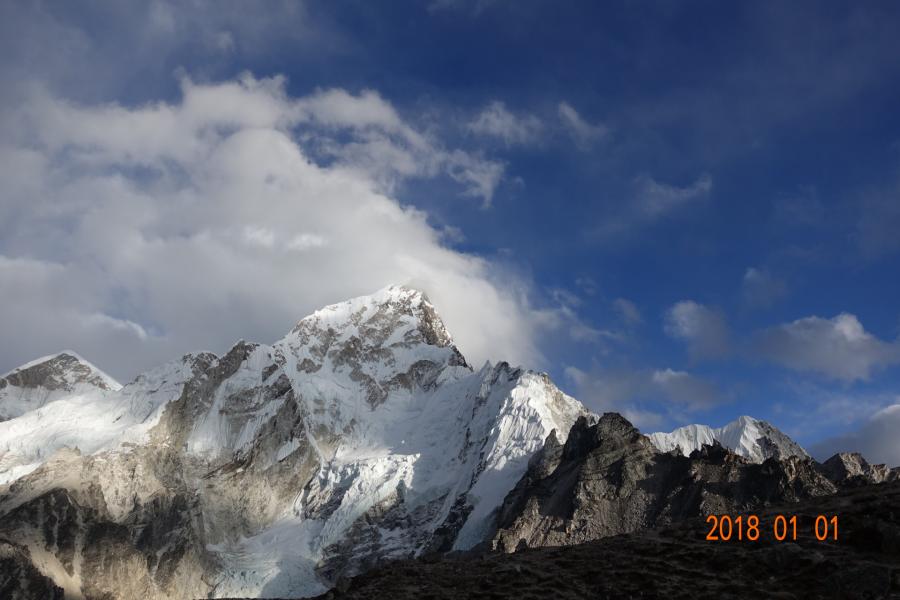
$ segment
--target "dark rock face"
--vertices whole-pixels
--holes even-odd
[[[686,457],[674,452],[662,453],[622,416],[608,412],[594,425],[586,418],[579,419],[572,428],[565,445],[561,448],[554,435],[549,436],[544,449],[534,457],[527,473],[507,497],[499,513],[494,547],[510,552],[518,548],[568,545],[665,525],[688,518],[715,513],[734,513],[778,502],[788,502],[835,493],[837,487],[818,471],[812,460],[793,457],[782,460],[770,459],[761,464],[754,464],[718,445],[706,446]]]
[[[838,485],[862,485],[896,480],[900,479],[900,470],[893,470],[883,464],[871,465],[860,453],[838,453],[821,464],[819,470],[830,480]]]
[[[768,533],[752,544],[746,541],[712,542],[704,540],[708,527],[702,519],[691,519],[665,529],[636,532],[572,546],[529,549],[511,554],[501,553],[400,561],[358,576],[318,598],[325,600],[419,599],[450,600],[481,598],[520,600],[593,598],[609,600],[657,599],[727,599],[760,598],[851,600],[900,598],[900,482],[847,488],[838,493],[790,504],[775,505],[757,513]],[[839,515],[841,532],[839,541],[818,541],[814,536],[814,520],[817,514]],[[798,540],[776,542],[770,532],[776,514],[790,514],[798,517]]]
[[[28,500],[0,517],[0,537],[23,542],[33,549],[38,547],[45,555],[43,561],[62,577],[82,581],[81,594],[86,599],[138,597],[182,597],[182,590],[197,594],[206,592],[208,587],[193,579],[189,572],[211,566],[202,550],[202,531],[196,502],[179,494],[160,494],[144,505],[136,500],[125,520],[118,520],[112,515],[99,489],[89,485],[85,490],[73,491],[57,488]],[[18,596],[22,598],[52,598],[56,596],[34,593]]]
[[[780,431],[767,422],[758,420],[757,425],[764,435],[757,439],[757,443],[760,447],[763,455],[766,459],[771,458],[784,459],[794,455],[805,459],[810,457],[802,447]]]
[[[40,573],[33,565],[27,548],[22,547],[0,538],[0,598],[11,600],[30,600],[34,599],[49,600],[63,600],[64,596],[63,589],[53,584],[52,580]]]

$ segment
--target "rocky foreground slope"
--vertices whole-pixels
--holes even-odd
[[[665,599],[720,600],[755,598],[778,598],[784,600],[887,600],[900,598],[900,482],[851,487],[834,494],[789,504],[773,505],[755,513],[760,517],[762,534],[758,541],[711,542],[705,539],[709,527],[703,519],[691,519],[666,528],[638,532],[570,546],[526,549],[510,554],[493,553],[402,561],[363,574],[320,596],[319,600],[429,599],[438,600],[487,599],[495,600],[592,599],[604,600]],[[778,514],[798,516],[798,540],[776,541],[770,527]],[[839,540],[818,541],[813,531],[817,515],[839,515]]]

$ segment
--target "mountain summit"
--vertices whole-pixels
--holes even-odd
[[[0,378],[0,421],[4,421],[21,415],[60,398],[80,393],[90,393],[96,391],[117,391],[122,387],[119,383],[73,351],[66,350],[59,353],[39,358],[17,368]]]
[[[769,458],[786,458],[791,456],[810,457],[802,447],[785,434],[767,422],[747,416],[742,416],[737,419],[719,428],[712,428],[706,425],[693,424],[681,427],[669,433],[658,432],[649,434],[649,438],[658,449],[665,452],[677,449],[686,456],[706,445],[711,445],[716,442],[751,461],[760,463]]]
[[[28,556],[36,569],[71,596],[168,598],[220,596],[300,596],[322,592],[340,578],[390,559],[475,546],[492,536],[496,513],[552,430],[563,436],[585,409],[554,386],[547,376],[500,363],[472,370],[427,298],[416,290],[392,286],[368,296],[329,306],[299,321],[285,337],[271,345],[240,341],[221,357],[210,353],[191,354],[143,374],[124,387],[90,376],[49,400],[0,424],[0,537],[12,543],[11,555]],[[21,368],[12,379],[22,383],[34,379]],[[42,382],[70,381],[55,372]]]

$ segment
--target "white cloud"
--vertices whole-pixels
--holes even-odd
[[[697,410],[709,408],[722,402],[722,395],[716,387],[710,383],[686,372],[666,368],[668,369],[653,371],[651,378],[652,383],[663,396],[673,403],[680,405],[690,410]]]
[[[502,102],[493,101],[467,125],[468,130],[476,134],[495,137],[501,140],[508,146],[529,144],[535,142],[539,137],[542,130],[542,125],[539,119],[533,115],[516,115],[509,111]]]
[[[0,348],[0,363],[10,367],[38,355],[72,346],[121,378],[190,350],[222,351],[239,338],[270,342],[282,336],[299,318],[328,303],[371,292],[391,283],[414,285],[429,293],[466,356],[474,363],[490,358],[541,366],[538,333],[571,326],[573,319],[531,305],[532,285],[498,264],[445,247],[445,234],[429,225],[426,213],[401,205],[389,195],[392,183],[411,176],[428,177],[446,172],[487,201],[503,170],[481,157],[450,149],[405,123],[390,104],[373,91],[355,95],[339,90],[320,91],[299,99],[287,96],[281,78],[239,80],[205,86],[184,80],[181,101],[130,108],[116,105],[78,106],[43,93],[18,110],[18,125],[0,140],[0,176],[5,184],[0,196],[0,295],[4,302],[0,323],[5,339],[17,340]],[[384,150],[407,161],[378,161]]]
[[[686,187],[679,187],[659,182],[646,175],[638,176],[635,181],[636,188],[635,205],[639,214],[650,220],[656,219],[672,212],[693,201],[707,196],[712,188],[712,177],[705,173],[700,175],[695,182]]]
[[[576,294],[568,290],[561,288],[553,288],[549,290],[549,292],[551,298],[560,305],[566,307],[574,308],[582,305],[583,303],[582,299]]]
[[[822,381],[806,377],[787,379],[783,384],[793,397],[791,401],[775,403],[776,411],[787,421],[794,422],[793,429],[800,432],[808,439],[821,439],[823,432],[839,430],[848,432],[879,410],[900,400],[894,392],[863,387],[836,386],[830,381]]]
[[[820,460],[825,460],[837,452],[860,452],[869,462],[886,464],[892,467],[900,467],[900,403],[896,403],[880,410],[873,414],[865,424],[855,431],[826,440],[813,446],[811,452]]]
[[[728,328],[724,317],[718,310],[712,309],[690,300],[685,300],[674,304],[665,314],[664,330],[671,337],[682,340],[687,343],[690,355],[695,359],[720,357],[729,351],[729,337]]]
[[[575,285],[588,296],[595,296],[599,290],[599,284],[590,277],[583,276],[575,278]]]
[[[267,228],[255,226],[248,226],[244,228],[243,235],[243,239],[250,245],[258,246],[269,249],[273,248],[275,244],[275,236],[274,232]]]
[[[626,325],[631,326],[639,324],[643,321],[640,311],[632,301],[624,298],[618,298],[613,301],[613,307],[619,316]]]
[[[18,116],[29,128],[23,135],[34,133],[48,152],[70,151],[69,160],[86,167],[108,164],[161,168],[167,160],[193,165],[205,159],[222,141],[241,130],[269,129],[288,134],[295,128],[302,128],[301,144],[306,152],[336,161],[338,166],[362,172],[378,185],[378,190],[389,194],[401,180],[412,177],[430,177],[444,172],[465,186],[464,194],[480,198],[488,206],[503,175],[504,165],[477,154],[445,149],[437,142],[404,123],[391,105],[370,89],[356,96],[340,89],[320,90],[304,98],[292,99],[285,94],[283,77],[258,79],[244,73],[239,80],[212,85],[198,85],[187,79],[181,80],[183,99],[180,105],[160,103],[135,110],[118,106],[78,107],[42,94],[31,100]]]
[[[564,125],[575,140],[582,148],[586,148],[595,142],[606,138],[609,134],[609,129],[602,123],[595,125],[591,124],[582,118],[580,114],[567,102],[560,102],[558,106],[558,114]]]
[[[769,308],[787,295],[787,287],[784,281],[775,277],[767,269],[759,269],[751,267],[746,270],[742,279],[741,292],[742,303],[749,308]]]
[[[234,36],[228,31],[222,31],[217,32],[210,37],[211,45],[215,48],[224,53],[232,53],[235,49],[235,43]]]
[[[320,59],[346,52],[351,43],[329,20],[310,15],[306,3],[290,0],[270,0],[266,9],[249,13],[241,3],[225,1],[213,4],[193,1],[161,0],[145,1],[121,0],[113,6],[101,3],[82,5],[76,14],[63,5],[48,3],[0,3],[0,20],[13,35],[4,35],[3,67],[0,71],[0,96],[22,99],[30,83],[37,80],[55,92],[63,90],[66,97],[92,102],[121,97],[134,98],[148,90],[169,89],[173,66],[179,65],[207,80],[234,75],[234,64],[256,64],[261,57],[270,57],[274,48],[302,62],[314,56]]]
[[[502,179],[505,167],[503,163],[485,160],[480,156],[466,153],[458,149],[443,157],[449,174],[455,181],[466,185],[466,195],[483,198],[484,208],[490,207],[494,192]]]
[[[609,330],[595,328],[583,322],[574,320],[569,329],[570,336],[573,340],[578,341],[597,343],[604,340],[617,342],[621,342],[625,340],[624,336],[617,332]]]
[[[574,385],[576,395],[591,409],[598,412],[614,411],[622,414],[640,428],[646,430],[662,426],[667,419],[683,422],[687,415],[708,409],[725,401],[725,397],[715,385],[690,373],[667,368],[659,370],[598,368],[588,372],[571,366],[565,369],[565,378]]]
[[[755,337],[755,350],[758,355],[781,366],[800,371],[819,372],[829,378],[847,381],[868,380],[873,370],[900,362],[900,344],[884,342],[866,331],[854,314],[842,313],[831,319],[827,319],[814,316],[803,318],[758,332]]]
[[[812,186],[801,186],[794,194],[780,197],[774,201],[774,207],[773,218],[776,225],[796,227],[821,227],[826,221],[826,209],[819,197],[817,189]]]
[[[691,184],[683,187],[662,183],[647,175],[640,175],[633,180],[634,190],[633,197],[615,214],[609,215],[595,231],[596,236],[609,239],[628,239],[628,235],[636,229],[649,226],[683,212],[687,208],[708,197],[713,187],[712,177],[704,172]]]
[[[574,394],[590,409],[598,413],[609,412],[617,412],[623,415],[637,427],[646,431],[658,427],[664,420],[662,413],[642,408],[639,401],[641,388],[646,387],[646,375],[631,371],[597,370],[588,372],[570,365],[564,371],[566,379],[574,386]]]
[[[294,251],[303,251],[315,248],[319,248],[326,245],[327,241],[324,237],[314,233],[301,233],[294,236],[287,244],[287,249]]]

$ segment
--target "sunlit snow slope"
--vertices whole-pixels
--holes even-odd
[[[654,432],[648,436],[655,446],[664,452],[679,448],[685,456],[705,445],[712,445],[715,440],[723,446],[732,450],[737,454],[756,462],[762,462],[768,458],[785,458],[789,456],[809,457],[804,449],[785,434],[768,423],[748,416],[742,416],[720,428],[712,428],[706,425],[688,425],[677,429],[669,433]]]

